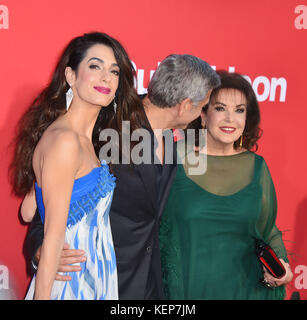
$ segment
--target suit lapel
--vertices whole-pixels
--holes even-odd
[[[173,182],[176,175],[177,169],[177,144],[178,143],[174,142],[173,147],[173,163],[171,166],[171,171],[169,175],[169,179],[163,195],[161,199],[161,203],[159,205],[158,203],[159,207],[158,215],[159,219],[161,218],[167,199]]]
[[[142,181],[143,181],[144,187],[147,192],[154,210],[154,214],[156,214],[158,208],[157,199],[157,190],[156,169],[154,164],[155,146],[155,138],[154,133],[150,126],[150,124],[146,115],[147,123],[147,129],[151,137],[151,150],[150,148],[151,154],[151,164],[144,164],[136,165],[136,168],[139,173],[140,176]]]
[[[144,185],[144,187],[147,192],[152,204],[154,210],[156,213],[157,207],[157,200],[156,179],[156,175],[155,166],[152,164],[139,164],[141,165],[136,165],[135,167],[139,174]]]

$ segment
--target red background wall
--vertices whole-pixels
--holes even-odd
[[[222,0],[217,1],[203,0],[122,0],[112,1],[90,0],[85,1],[61,0],[0,0],[0,191],[0,288],[13,292],[16,298],[23,298],[29,281],[23,247],[27,228],[18,218],[18,211],[21,200],[11,196],[7,173],[11,152],[8,146],[13,136],[15,126],[22,113],[38,92],[47,84],[59,53],[72,38],[85,32],[98,30],[109,34],[122,42],[136,66],[138,77],[138,92],[142,92],[147,86],[151,70],[155,70],[158,62],[171,53],[187,53],[199,56],[218,69],[234,67],[236,71],[249,76],[261,102],[263,136],[260,142],[258,153],[264,156],[269,166],[277,191],[279,209],[277,223],[278,227],[285,232],[284,237],[295,278],[288,287],[288,299],[294,291],[299,291],[302,299],[307,299],[307,244],[305,233],[307,223],[306,158],[306,88],[305,77],[307,69],[307,2],[300,0],[272,0],[268,1]],[[274,77],[283,84],[274,88]],[[8,21],[3,9],[8,8]]]

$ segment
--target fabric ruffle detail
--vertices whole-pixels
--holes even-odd
[[[71,202],[70,205],[68,217],[67,222],[67,228],[70,228],[78,222],[87,214],[92,210],[96,208],[97,205],[101,198],[105,198],[108,194],[114,190],[116,183],[115,185],[116,178],[109,171],[108,165],[103,161],[101,167],[98,168],[99,172],[99,176],[95,183],[92,190],[89,191],[84,194],[77,200]]]

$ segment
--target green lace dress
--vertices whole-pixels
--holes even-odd
[[[165,299],[283,299],[285,292],[284,286],[272,289],[264,287],[259,281],[263,275],[261,266],[254,252],[254,239],[259,238],[269,243],[279,257],[288,262],[285,248],[283,244],[281,233],[275,225],[277,206],[274,186],[267,165],[262,157],[249,151],[229,156],[207,156],[207,169],[204,175],[189,175],[190,164],[179,164],[177,171],[161,221],[160,232],[160,243]],[[199,157],[206,157],[203,153]],[[182,158],[182,152],[178,154]]]

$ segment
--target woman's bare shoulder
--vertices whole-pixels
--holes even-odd
[[[72,130],[66,127],[60,126],[52,126],[47,129],[44,133],[39,142],[41,148],[44,153],[48,153],[50,150],[54,152],[54,149],[59,149],[59,151],[64,149],[71,150],[71,151],[76,150],[80,148],[80,142],[78,134]]]
[[[68,128],[61,126],[51,126],[46,129],[35,149],[33,156],[33,167],[37,169],[41,167],[43,163],[45,163],[46,159],[54,159],[58,161],[64,160],[66,158],[74,159],[78,163],[78,159],[80,155],[81,151],[81,146],[78,134],[72,130]]]

